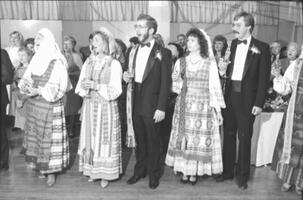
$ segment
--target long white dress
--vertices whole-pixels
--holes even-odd
[[[113,60],[110,65],[106,64],[108,62],[107,58],[98,58],[91,55],[85,62],[82,68],[79,80],[75,92],[76,93],[83,97],[83,104],[81,118],[81,129],[79,146],[78,150],[79,158],[79,171],[93,179],[99,179],[112,180],[117,179],[122,172],[121,143],[121,131],[118,107],[118,98],[122,92],[122,69],[120,64],[117,60]],[[93,80],[98,83],[98,90],[85,90],[81,88],[81,81],[86,78]]]

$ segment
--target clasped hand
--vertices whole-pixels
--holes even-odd
[[[87,79],[83,79],[81,83],[81,88],[85,90],[94,89],[94,81]]]

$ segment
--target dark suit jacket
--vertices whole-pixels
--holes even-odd
[[[1,106],[3,106],[7,105],[9,101],[8,96],[6,85],[11,84],[13,81],[13,77],[14,73],[13,70],[13,66],[9,57],[8,53],[3,49],[1,49]],[[6,111],[2,111],[0,112],[4,112]]]
[[[262,108],[265,101],[266,94],[269,84],[270,72],[271,68],[270,57],[270,52],[269,45],[252,37],[247,54],[243,74],[241,85],[241,90],[242,98],[245,108],[249,112],[251,112],[253,106],[257,106]],[[231,63],[229,65],[227,69],[227,76],[225,92],[225,98],[226,100],[230,92],[230,88],[231,76],[233,71],[235,55],[237,46],[237,38],[231,42],[231,52],[230,59]],[[253,53],[251,48],[256,48],[261,52],[257,53]]]
[[[163,48],[155,42],[151,51],[147,62],[142,81],[138,90],[139,94],[135,94],[136,98],[134,99],[140,99],[140,101],[135,102],[134,109],[134,113],[145,116],[152,117],[156,110],[166,111],[171,84],[171,75],[170,70],[172,61],[172,57],[171,52],[167,49]],[[137,53],[139,48],[137,48],[134,57],[134,70],[136,66]],[[162,55],[161,61],[157,56],[159,53]]]

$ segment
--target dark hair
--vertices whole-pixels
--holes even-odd
[[[158,26],[157,22],[154,18],[149,15],[145,14],[141,14],[137,17],[137,21],[141,20],[145,20],[148,22],[146,23],[149,28],[153,28],[154,30],[153,34],[155,34],[157,32],[157,28]]]
[[[252,15],[252,14],[246,12],[243,12],[239,13],[234,16],[234,20],[238,20],[241,16],[242,17],[244,18],[245,26],[251,26],[250,30],[251,34],[253,30],[255,25],[254,18]]]
[[[24,41],[24,45],[25,47],[29,44],[33,44],[34,46],[34,38],[28,38]]]
[[[185,38],[186,38],[186,35],[184,34],[179,34],[178,33],[177,38],[181,36]]]
[[[92,32],[89,36],[89,40],[92,40],[94,35],[93,34]]]
[[[109,44],[109,40],[108,36],[103,33],[104,32],[98,31],[94,31],[92,34],[93,37],[97,35],[100,35],[103,40],[105,45],[104,45],[103,50],[103,54],[108,55],[110,55]]]
[[[135,44],[135,45],[139,43],[139,41],[137,37],[131,37],[129,40],[129,42],[131,42]]]
[[[208,49],[209,49],[207,41],[203,33],[197,28],[192,28],[187,32],[186,37],[188,38],[189,36],[196,37],[198,39],[198,43],[200,47],[200,55],[204,58],[209,57]]]
[[[214,55],[216,55],[215,47],[214,49],[215,43],[216,41],[220,41],[223,42],[223,47],[221,52],[221,56],[224,56],[227,48],[228,46],[227,39],[222,35],[216,35],[214,39],[213,40],[213,47],[212,45]]]
[[[158,43],[161,47],[165,47],[165,46],[162,35],[158,33],[156,34],[154,34],[154,38],[156,43]]]
[[[121,49],[123,54],[125,54],[127,49],[127,47],[124,42],[120,39],[116,38],[115,40],[118,45],[119,45]]]
[[[184,51],[182,47],[178,44],[174,42],[171,42],[167,44],[170,45],[174,45],[176,48],[178,52],[179,56],[180,57],[178,58],[183,57]]]

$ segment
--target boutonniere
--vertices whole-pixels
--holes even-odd
[[[260,54],[261,53],[259,49],[254,45],[250,48],[250,51],[254,54]]]
[[[156,50],[155,57],[156,60],[158,58],[161,62],[162,58],[162,55],[160,50]]]

